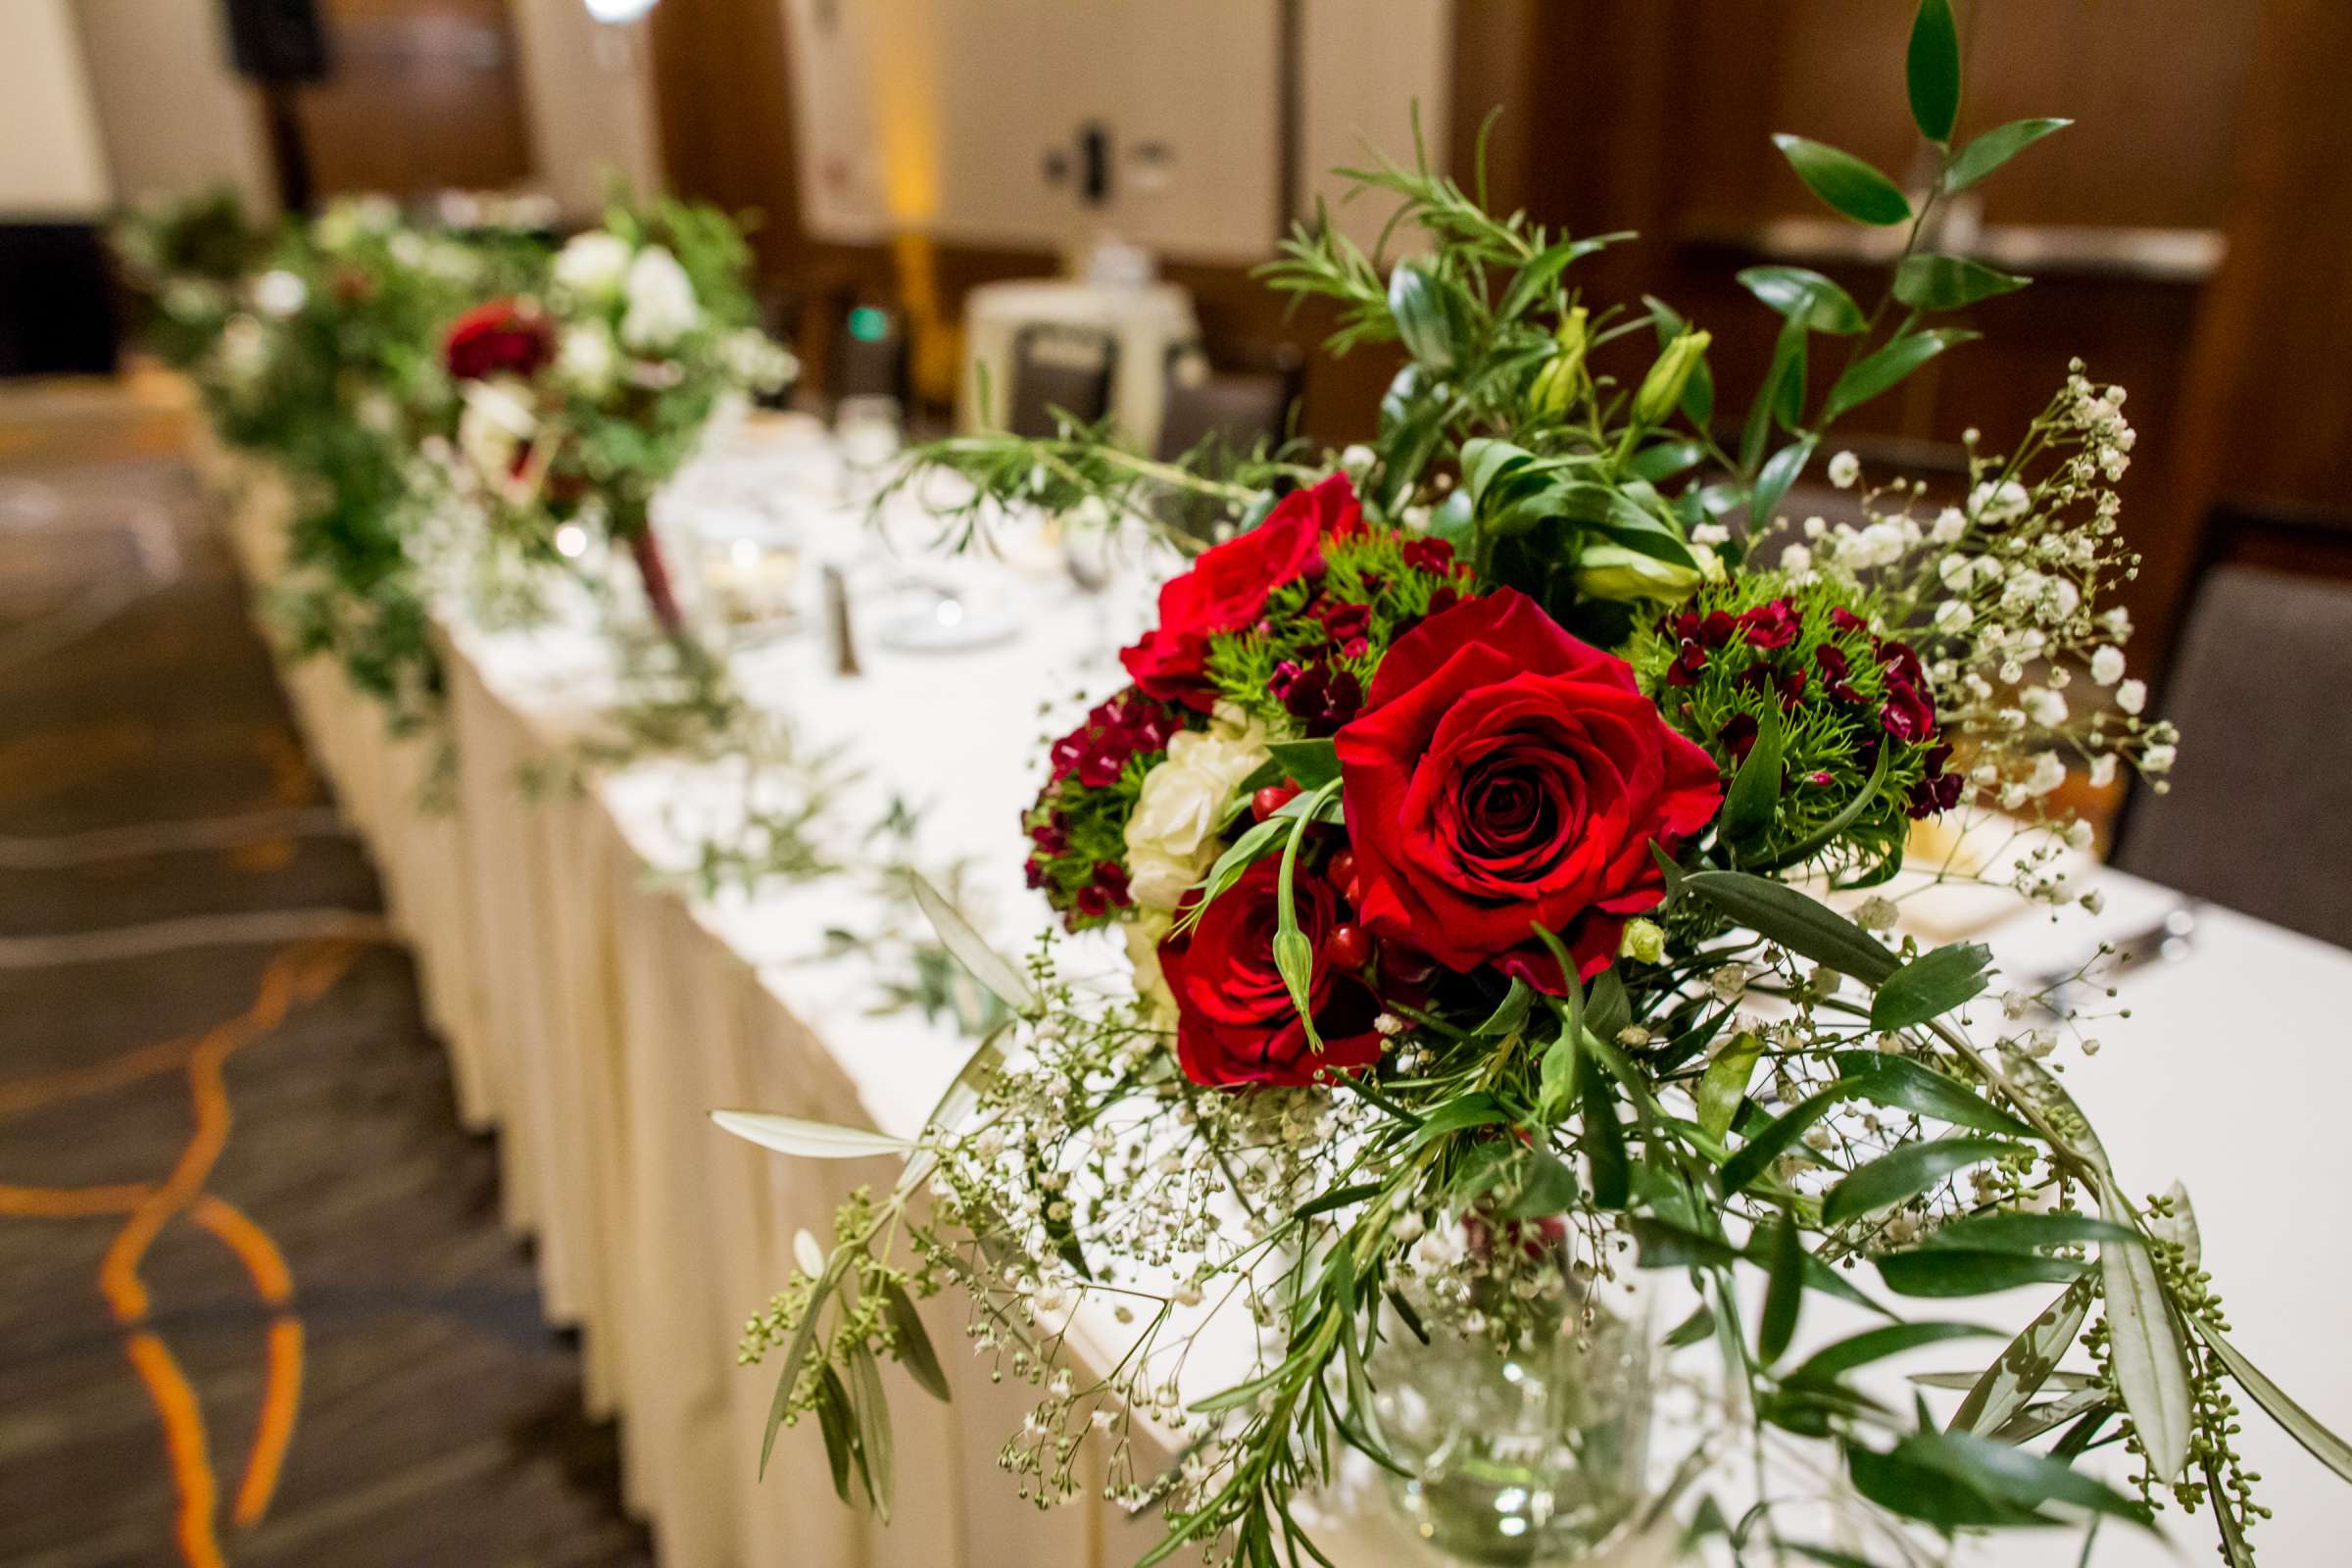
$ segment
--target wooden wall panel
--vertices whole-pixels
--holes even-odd
[[[504,0],[324,0],[334,69],[328,81],[300,89],[299,108],[318,195],[377,191],[407,196],[444,188],[496,189],[526,180],[534,170],[516,66],[513,32]]]

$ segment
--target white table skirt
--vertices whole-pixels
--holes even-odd
[[[857,1183],[888,1184],[896,1162],[810,1162],[774,1157],[715,1132],[706,1112],[735,1104],[911,1133],[962,1052],[953,1035],[906,1013],[876,1015],[870,979],[856,962],[810,963],[818,932],[856,899],[831,882],[784,888],[758,901],[687,899],[652,871],[680,858],[666,820],[693,781],[664,763],[631,768],[580,799],[524,800],[516,775],[557,744],[595,677],[584,646],[550,651],[443,628],[459,769],[454,809],[422,808],[431,743],[388,734],[378,707],[322,661],[284,673],[303,730],[380,868],[392,917],[416,950],[425,1008],[451,1051],[463,1119],[500,1134],[507,1223],[535,1239],[548,1316],[581,1330],[591,1411],[619,1417],[628,1505],[652,1522],[663,1562],[685,1568],[1047,1563],[1081,1568],[1133,1562],[1158,1531],[1099,1503],[1043,1512],[1020,1500],[994,1457],[1031,1401],[961,1354],[961,1310],[943,1300],[926,1311],[956,1394],[943,1407],[891,1371],[901,1480],[898,1517],[886,1528],[836,1502],[813,1432],[784,1433],[764,1483],[756,1464],[773,1376],[732,1364],[740,1324],[788,1276],[794,1229],[828,1235],[832,1208]],[[2206,1223],[2206,1255],[2230,1300],[2239,1346],[2337,1431],[2352,1430],[2352,1360],[2339,1344],[2349,1267],[2325,1239],[2352,1179],[2352,1145],[2338,1125],[2352,1095],[2352,1036],[2341,1015],[2352,956],[2236,915],[2209,911],[2193,958],[2130,976],[2102,1056],[2068,1073],[2129,1178],[2151,1190],[2185,1176]],[[1032,616],[1025,641],[941,662],[871,653],[862,683],[824,678],[806,639],[760,677],[790,683],[795,716],[816,740],[854,737],[885,786],[927,788],[924,854],[977,856],[979,896],[999,898],[999,928],[1017,933],[1039,912],[1010,890],[1012,813],[1035,783],[1039,701],[1107,667],[1100,607],[1054,603]],[[2242,1443],[2278,1516],[2256,1536],[2281,1562],[2332,1562],[2352,1526],[2352,1494],[2255,1414]],[[255,582],[275,577],[286,505],[268,474],[215,455],[207,467],[239,496],[231,536]],[[2094,932],[2079,913],[2060,925],[2027,915],[1993,938],[2018,974],[2089,951]],[[1404,1564],[1414,1553],[1373,1503],[1323,1540],[1342,1564]],[[2099,931],[2132,931],[2172,896],[2104,872],[2111,903]],[[2173,1561],[2143,1537],[2106,1531],[2096,1560],[2112,1565]],[[2003,1563],[2073,1562],[2073,1549],[2049,1539],[2004,1547]],[[1979,1302],[1980,1321],[2021,1323],[2040,1301]],[[879,712],[919,733],[880,736]],[[2203,1550],[2202,1516],[2182,1536]]]

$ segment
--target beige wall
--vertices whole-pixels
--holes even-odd
[[[249,213],[260,214],[275,205],[273,182],[251,91],[231,71],[221,10],[214,0],[74,0],[99,122],[116,191],[126,201],[193,194],[226,183],[242,193]]]
[[[113,194],[80,49],[66,0],[5,0],[0,5],[0,219],[92,218],[110,207]]]
[[[654,119],[649,51],[643,24],[610,25],[593,21],[580,0],[511,0],[533,146],[543,187],[570,217],[591,218],[602,210],[606,171],[617,172],[641,193],[654,193],[663,185]]]
[[[1366,166],[1369,147],[1409,168],[1413,155],[1412,112],[1417,103],[1423,143],[1434,169],[1447,169],[1452,0],[1305,0],[1301,32],[1301,140],[1299,181],[1303,218],[1311,218],[1317,195],[1329,201],[1336,226],[1366,248],[1374,243],[1396,203],[1365,196],[1342,206],[1338,199],[1349,187],[1329,175],[1332,168]]]

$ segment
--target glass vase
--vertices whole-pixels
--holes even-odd
[[[1391,1456],[1411,1474],[1388,1478],[1394,1503],[1423,1542],[1459,1562],[1507,1565],[1579,1562],[1613,1545],[1643,1501],[1654,1390],[1650,1307],[1646,1293],[1606,1284],[1590,1292],[1556,1322],[1528,1332],[1504,1348],[1483,1334],[1446,1333],[1433,1323],[1428,1346],[1398,1326],[1374,1364],[1375,1413]]]

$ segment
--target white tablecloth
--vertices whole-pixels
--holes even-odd
[[[875,971],[855,959],[819,961],[820,932],[868,912],[839,881],[780,887],[759,899],[694,900],[657,872],[679,864],[682,816],[722,808],[724,782],[706,770],[648,763],[605,780],[583,799],[524,800],[516,773],[559,742],[611,678],[594,639],[580,630],[494,636],[444,624],[460,773],[454,811],[420,807],[430,748],[387,734],[377,708],[323,662],[286,671],[303,728],[380,866],[393,916],[416,947],[427,1005],[452,1054],[466,1121],[500,1131],[507,1220],[535,1237],[548,1314],[581,1329],[591,1409],[620,1416],[628,1502],[652,1522],[664,1562],[689,1568],[1048,1563],[1088,1568],[1133,1561],[1157,1534],[1102,1504],[1041,1512],[1019,1499],[993,1458],[1030,1401],[954,1349],[962,1315],[945,1302],[929,1315],[956,1395],[943,1407],[893,1373],[902,1497],[887,1529],[835,1502],[813,1432],[785,1433],[764,1484],[755,1474],[771,1374],[731,1364],[739,1325],[788,1274],[795,1227],[827,1235],[832,1207],[853,1184],[892,1180],[888,1165],[802,1162],[766,1155],[712,1129],[706,1111],[730,1104],[913,1132],[964,1052],[951,1032],[908,1012],[878,1012]],[[2208,911],[2189,959],[2132,971],[2099,1055],[2067,1070],[2124,1173],[2151,1191],[2184,1177],[2205,1220],[2205,1256],[2228,1296],[2238,1346],[2337,1431],[2352,1430],[2352,1360],[2341,1345],[2351,1269],[2328,1241],[2352,1179],[2352,1058],[2342,1001],[2352,994],[2352,956],[2236,915]],[[1102,691],[1123,612],[1043,579],[1004,576],[1025,625],[1017,640],[949,657],[895,654],[862,637],[863,677],[832,676],[815,637],[775,644],[744,664],[748,684],[789,710],[807,739],[847,741],[866,771],[872,810],[896,791],[923,811],[919,854],[934,864],[968,859],[975,911],[1013,945],[1044,913],[1017,886],[1015,817],[1038,781],[1042,704]],[[2256,1537],[2280,1564],[2335,1563],[2352,1534],[2352,1494],[2257,1415],[2241,1441],[2278,1516]],[[2023,916],[1993,938],[2019,973],[2090,948],[2093,921]],[[233,535],[250,573],[274,574],[284,507],[270,485],[245,482]],[[1326,1543],[1345,1565],[1405,1562],[1413,1553],[1376,1505],[1362,1508]],[[2167,905],[2164,891],[2109,873],[2104,932],[2131,931]],[[827,494],[821,450],[778,450],[779,485]],[[2096,1560],[2110,1565],[2174,1561],[2125,1531],[2108,1531]],[[2073,1562],[2054,1543],[2004,1547],[2003,1563]],[[1979,1321],[2019,1324],[2039,1301],[1979,1305]],[[856,517],[835,511],[826,521],[846,550]]]

